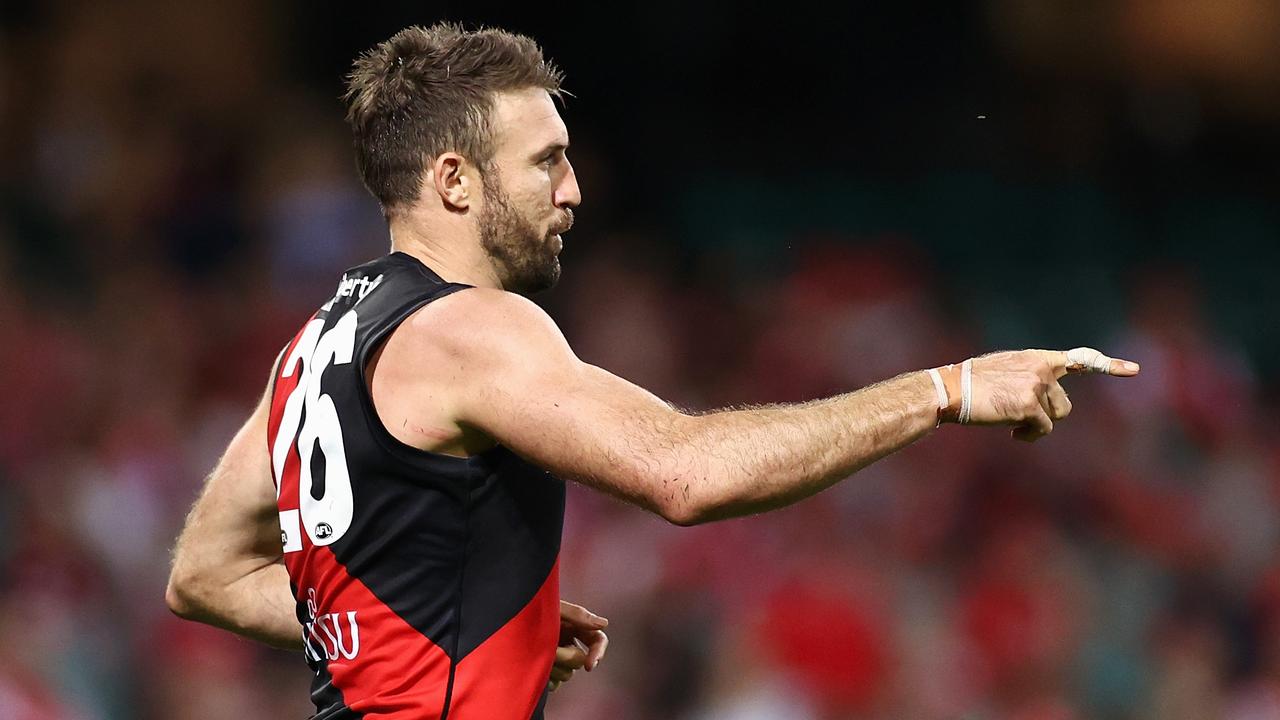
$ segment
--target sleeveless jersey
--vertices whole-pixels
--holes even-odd
[[[306,660],[315,673],[312,690],[318,720],[378,719],[385,720],[526,720],[542,717],[546,686],[559,637],[558,558],[565,500],[563,483],[500,446],[468,459],[425,452],[395,440],[378,418],[366,381],[367,362],[394,329],[411,314],[436,299],[469,286],[447,283],[410,255],[394,253],[345,272],[334,297],[320,309],[287,346],[273,378],[268,440],[277,492],[284,556],[302,625]]]

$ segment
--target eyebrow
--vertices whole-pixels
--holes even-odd
[[[565,151],[569,148],[569,144],[567,141],[563,142],[556,141],[543,147],[536,155],[538,158],[544,157]]]

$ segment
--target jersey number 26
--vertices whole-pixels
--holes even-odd
[[[314,319],[308,323],[295,347],[283,361],[280,377],[285,379],[301,372],[298,383],[287,399],[272,450],[273,469],[277,480],[277,501],[284,483],[284,467],[289,454],[296,444],[300,459],[298,483],[300,511],[280,512],[285,553],[302,549],[297,530],[299,513],[302,527],[313,544],[319,546],[329,545],[341,538],[349,528],[353,517],[353,498],[340,421],[332,397],[321,393],[321,376],[330,366],[349,364],[353,359],[357,318],[355,310],[346,312],[330,330],[323,332],[324,320]],[[323,454],[324,477],[319,487],[313,475],[314,455],[317,451]]]

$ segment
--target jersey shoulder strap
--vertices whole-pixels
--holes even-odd
[[[430,302],[472,286],[467,284],[446,282],[422,262],[405,253],[395,252],[345,272],[334,297],[320,309],[327,329],[350,310],[356,310],[357,322],[355,352],[359,367],[364,368],[372,349],[378,347],[388,334],[413,313]]]

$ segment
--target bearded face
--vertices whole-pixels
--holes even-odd
[[[539,214],[534,208],[522,209],[503,188],[498,172],[494,168],[483,174],[484,206],[478,220],[481,246],[493,261],[503,288],[526,296],[549,289],[558,281],[561,271],[558,255],[561,248],[560,233],[567,231],[573,222],[572,211],[565,207],[562,218],[549,207]]]

